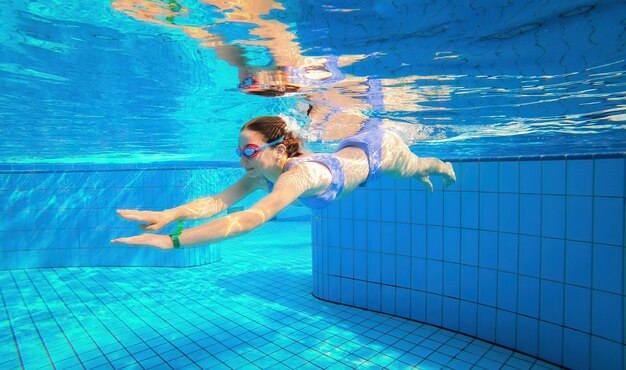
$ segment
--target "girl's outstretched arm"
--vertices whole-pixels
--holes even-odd
[[[271,193],[262,199],[249,209],[231,214],[211,221],[196,227],[184,230],[178,237],[181,247],[220,241],[247,233],[271,219],[279,212],[292,203],[307,190],[319,187],[319,180],[305,174],[303,170],[297,166],[280,176]],[[165,249],[170,249],[174,248],[172,239],[169,235],[153,234],[146,233],[136,236],[124,238],[118,238],[111,241],[113,243],[118,243],[141,246],[147,246]]]
[[[159,230],[171,222],[178,220],[192,220],[208,218],[225,210],[242,199],[255,190],[260,189],[262,184],[256,179],[252,179],[245,175],[237,182],[216,195],[200,198],[188,203],[174,208],[161,211],[148,211],[121,209],[116,212],[124,219],[131,221],[141,222],[140,228],[144,230],[151,231]]]

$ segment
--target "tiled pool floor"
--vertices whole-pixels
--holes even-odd
[[[235,239],[222,246],[222,262],[195,268],[69,268],[6,271],[0,272],[0,369],[24,368],[151,369],[243,368],[282,369],[350,368],[497,369],[555,369],[552,365],[470,337],[420,323],[321,301],[312,296],[310,225],[302,223],[273,222],[247,236]]]

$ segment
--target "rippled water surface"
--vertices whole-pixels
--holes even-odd
[[[240,125],[258,115],[282,113],[294,118],[311,149],[332,150],[340,133],[369,117],[379,117],[406,139],[414,152],[449,158],[620,152],[626,151],[626,60],[626,6],[623,1],[516,2],[483,0],[467,2],[398,0],[391,2],[370,1],[288,0],[187,0],[46,1],[4,0],[0,9],[0,134],[0,163],[126,163],[155,161],[236,160],[232,152]],[[276,80],[284,70],[298,91],[278,97],[255,96],[236,88],[247,74],[268,73]],[[305,116],[309,104],[315,107],[314,115]]]

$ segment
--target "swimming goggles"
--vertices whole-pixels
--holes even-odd
[[[244,80],[239,84],[239,89],[246,89],[259,86],[259,83],[253,78],[251,74],[248,74]]]
[[[281,143],[284,141],[284,136],[282,136],[277,139],[271,142],[259,147],[258,145],[254,144],[250,144],[246,145],[243,149],[241,147],[237,147],[235,151],[238,157],[244,156],[249,159],[256,157],[261,151],[273,145]]]

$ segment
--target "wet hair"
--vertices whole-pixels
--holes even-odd
[[[285,145],[288,157],[288,158],[297,157],[303,154],[302,144],[302,140],[296,136],[293,132],[288,130],[286,122],[281,117],[275,116],[262,116],[251,120],[244,125],[240,130],[251,130],[262,134],[266,142],[271,142],[283,136],[284,136],[284,140],[281,144]],[[276,144],[271,147],[279,145],[280,144]]]
[[[284,84],[279,88],[275,88],[269,87],[264,89],[258,90],[245,90],[246,95],[247,94],[268,97],[272,97],[283,96],[287,93],[293,93],[298,92],[300,88],[297,86],[289,84]]]

